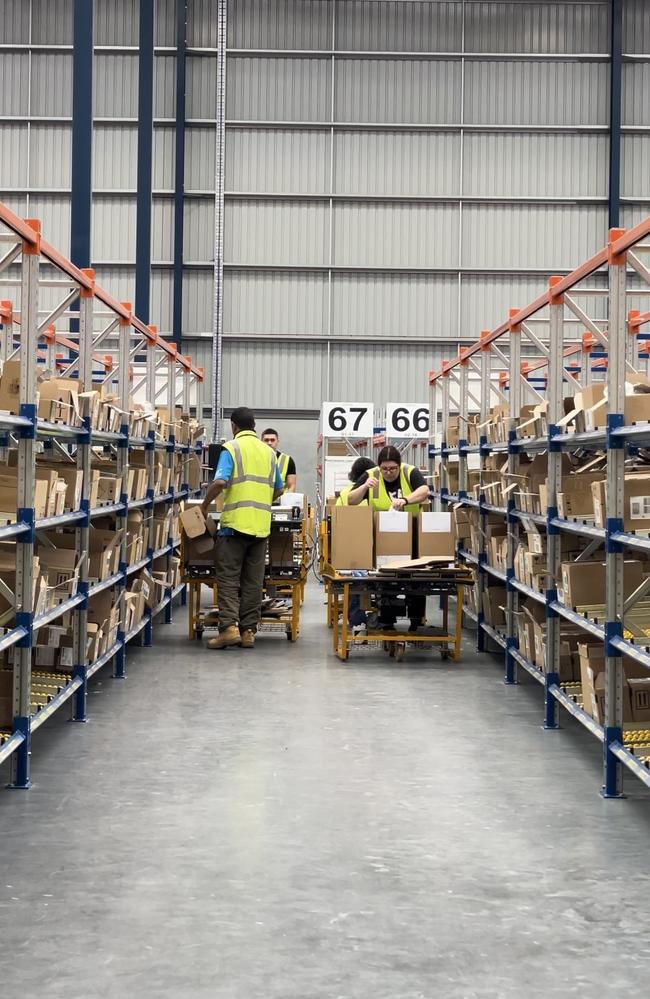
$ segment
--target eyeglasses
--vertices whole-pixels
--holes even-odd
[[[382,465],[380,470],[385,473],[391,474],[392,473],[397,473],[400,471],[400,467],[396,465],[390,466]]]

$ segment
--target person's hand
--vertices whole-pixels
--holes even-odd
[[[378,486],[378,479],[373,476],[369,476],[366,482],[366,486],[368,490],[374,488]]]
[[[406,505],[406,499],[402,497],[399,497],[392,500],[393,509],[400,511],[404,509]]]

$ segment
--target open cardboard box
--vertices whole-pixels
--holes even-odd
[[[634,473],[626,473],[624,479],[624,519],[623,530],[629,532],[648,532],[650,528],[650,474]],[[595,525],[604,529],[607,515],[607,481],[600,481],[592,484],[592,496],[594,508]]]
[[[409,559],[413,557],[414,518],[409,512],[392,510],[375,512],[374,521],[375,555],[375,563],[377,568],[381,568],[390,559],[397,557]]]
[[[346,571],[353,570],[370,570],[374,567],[373,512],[369,506],[334,506],[330,508],[331,539],[330,552],[330,562],[333,568]]]
[[[598,561],[561,563],[561,573],[563,597],[562,602],[570,608],[605,604],[605,592],[606,570],[605,563]],[[624,565],[624,592],[626,597],[630,596],[645,579],[644,569],[646,564],[632,560],[625,560]]]
[[[455,551],[455,538],[452,526],[452,514],[447,512],[434,512],[428,511],[419,513],[417,520],[417,542],[416,557],[431,556],[441,556],[448,557],[450,561],[454,561]],[[456,508],[456,512],[463,508]]]

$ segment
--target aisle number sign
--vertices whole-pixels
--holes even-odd
[[[429,405],[422,403],[388,403],[386,410],[386,437],[391,438],[429,438]]]
[[[347,403],[325,402],[323,406],[323,427],[322,432],[324,437],[338,437],[369,438],[373,436],[374,428],[374,412],[372,403]]]

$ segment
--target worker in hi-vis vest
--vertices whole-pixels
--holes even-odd
[[[375,468],[375,462],[371,459],[367,457],[358,457],[353,464],[348,475],[351,484],[341,489],[336,501],[336,506],[344,506],[348,505],[348,498],[349,494],[364,472]],[[367,505],[367,500],[362,500],[363,505]]]
[[[284,492],[296,492],[297,473],[294,459],[288,454],[283,453],[278,449],[279,441],[278,431],[270,427],[263,431],[261,437],[262,441],[272,448],[276,455],[277,462],[284,485]]]
[[[205,516],[211,502],[223,492],[224,504],[216,540],[215,575],[218,584],[219,636],[208,641],[208,648],[219,649],[235,646],[253,648],[258,624],[261,616],[267,543],[271,527],[271,508],[273,500],[282,494],[284,486],[274,453],[255,435],[255,415],[245,406],[234,410],[231,417],[233,440],[225,443],[216,469],[214,481],[208,486],[202,508]]]
[[[363,473],[347,497],[348,506],[358,505],[365,500],[375,511],[386,511],[392,508],[396,510],[406,511],[415,516],[420,512],[421,505],[429,500],[429,489],[419,469],[402,463],[401,455],[396,447],[388,445],[379,452],[376,467]],[[416,632],[425,615],[426,607],[426,598],[416,594],[407,595],[408,613],[410,621],[409,631]],[[392,630],[397,619],[397,605],[386,602],[380,608],[380,625],[385,629]]]

